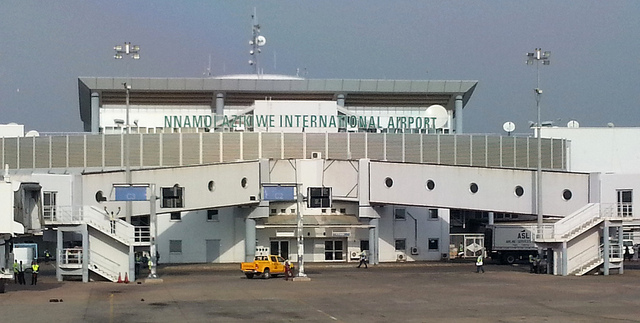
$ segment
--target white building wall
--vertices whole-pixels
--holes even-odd
[[[582,127],[580,128],[567,128],[561,127],[547,128],[543,127],[541,130],[542,137],[555,138],[562,138],[570,140],[570,158],[568,166],[568,170],[579,172],[594,172],[639,173],[640,157],[640,128],[601,127],[595,128]]]
[[[535,171],[450,166],[370,162],[370,198],[372,203],[418,205],[432,205],[436,207],[455,208],[529,214],[535,214]],[[589,202],[589,175],[577,173],[544,172],[542,182],[543,209],[544,214],[562,216],[569,215]],[[571,200],[562,199],[564,189],[572,191]],[[517,186],[524,188],[524,194],[519,197],[514,193]],[[429,180],[434,181],[435,187],[432,191],[426,187]],[[478,185],[478,191],[474,194],[470,190],[471,183]]]
[[[244,226],[239,227],[237,219],[236,208],[219,208],[218,213],[218,221],[207,221],[207,210],[186,212],[182,212],[181,220],[170,220],[170,213],[158,214],[158,249],[161,257],[160,262],[181,263],[206,263],[206,240],[220,240],[220,257],[216,262],[239,262],[244,258],[244,245],[243,241],[244,231]],[[182,252],[169,252],[170,239],[182,241]]]

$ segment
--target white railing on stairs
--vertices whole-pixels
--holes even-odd
[[[602,247],[597,245],[592,245],[567,260],[569,261],[567,263],[568,268],[567,273],[572,274],[578,274],[582,271],[587,268],[593,263],[598,261],[602,259]]]
[[[625,214],[617,211],[618,204],[589,203],[577,211],[555,223],[551,224],[545,224],[540,227],[536,234],[536,240],[543,240],[566,241],[590,228],[598,222],[604,219],[625,219]]]
[[[74,267],[81,266],[83,262],[83,250],[79,248],[66,248],[60,250],[58,256],[59,261],[61,266],[70,266]]]
[[[120,272],[120,265],[112,260],[97,252],[93,250],[89,250],[89,269],[100,273],[113,281],[117,279],[118,275]]]
[[[94,207],[85,207],[84,217],[84,221],[105,233],[112,236],[117,239],[126,244],[129,244],[133,241],[135,228],[131,224],[117,218],[112,218],[100,210]]]

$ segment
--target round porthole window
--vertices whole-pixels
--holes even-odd
[[[101,190],[96,192],[95,197],[96,201],[99,203],[103,202],[107,200],[102,191]]]
[[[435,187],[435,182],[432,180],[428,180],[426,183],[426,188],[429,190],[433,190]]]
[[[244,188],[248,187],[247,186],[247,183],[248,181],[246,177],[242,178],[241,182],[241,186]]]
[[[569,189],[565,189],[562,194],[564,200],[568,200],[567,201],[571,199],[572,197],[572,193]]]
[[[521,197],[524,193],[524,190],[522,186],[516,186],[514,190],[514,192],[517,197]]]
[[[393,186],[393,179],[389,177],[388,177],[386,178],[385,179],[385,185],[389,188]]]
[[[208,184],[208,190],[212,192],[215,190],[215,182],[212,180],[213,181],[209,181]]]
[[[477,193],[478,189],[478,185],[475,183],[471,183],[469,187],[470,192],[474,194]]]

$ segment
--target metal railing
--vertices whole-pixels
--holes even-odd
[[[136,226],[134,227],[135,231],[135,237],[134,241],[137,242],[150,242],[150,226]]]
[[[596,223],[603,219],[625,219],[632,216],[621,214],[617,211],[618,203],[589,203],[577,211],[555,223],[551,224],[542,224],[536,234],[536,240],[567,240],[589,228]]]
[[[60,260],[60,265],[64,266],[73,265],[82,265],[83,261],[83,250],[78,248],[66,248],[60,250],[58,256]]]
[[[120,271],[120,265],[107,257],[93,250],[89,250],[89,256],[90,269],[100,271],[108,275],[110,275],[112,279],[116,279]]]

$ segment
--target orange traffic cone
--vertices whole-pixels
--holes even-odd
[[[125,276],[124,283],[128,284],[129,283],[128,274],[129,273],[125,273]]]
[[[121,276],[120,272],[118,278],[117,283],[123,283]]]

